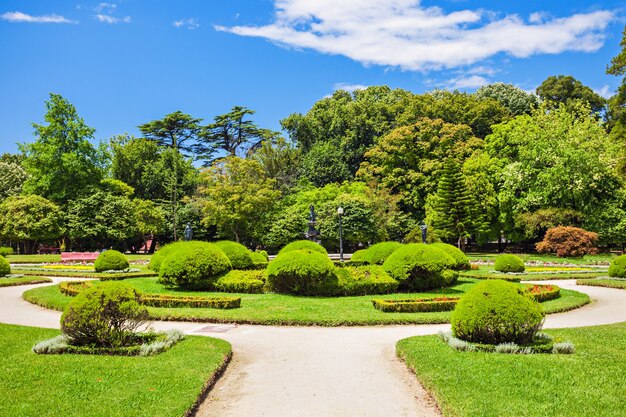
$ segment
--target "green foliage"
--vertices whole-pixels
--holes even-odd
[[[369,266],[347,267],[336,269],[336,274],[338,279],[337,288],[334,295],[347,296],[354,296],[380,294],[388,294],[396,292],[398,286],[398,282],[389,276],[382,267],[375,265],[367,265]]]
[[[72,344],[79,346],[108,347],[119,347],[126,346],[133,342],[136,330],[141,326],[148,315],[147,310],[139,305],[140,294],[129,286],[119,283],[104,283],[85,290],[69,303],[61,318],[61,328],[64,334],[70,338]]]
[[[595,254],[599,252],[595,245],[598,239],[598,234],[593,232],[589,232],[583,229],[575,227],[557,226],[547,230],[544,240],[536,244],[536,250],[540,253],[555,253],[559,257],[580,257],[586,254]]]
[[[235,270],[231,270],[216,281],[214,285],[215,289],[219,291],[233,293],[262,293],[265,284],[264,279],[265,271],[253,270],[249,271]]]
[[[202,120],[193,117],[180,111],[176,111],[167,115],[162,119],[149,122],[138,126],[144,137],[148,139],[156,142],[159,146],[171,148],[178,151],[186,152],[190,152],[192,148],[193,142],[196,142],[201,134],[201,128],[199,124]]]
[[[550,105],[558,107],[559,103],[573,108],[576,104],[582,103],[590,107],[593,112],[597,113],[601,112],[604,108],[606,101],[603,97],[593,91],[590,87],[586,86],[571,76],[559,75],[555,76],[550,76],[539,85],[536,90],[538,96]]]
[[[96,272],[100,272],[112,270],[124,270],[129,268],[129,263],[125,256],[121,253],[115,250],[106,250],[100,254],[97,258],[94,263],[94,268]]]
[[[50,201],[40,196],[34,195],[21,195],[9,197],[0,203],[0,236],[5,240],[24,242],[37,242],[54,240],[60,237],[62,232],[61,227],[61,212],[58,206]],[[32,251],[27,248],[27,253]]]
[[[44,197],[54,202],[62,204],[77,196],[86,194],[98,185],[103,175],[102,167],[104,158],[93,146],[90,141],[94,136],[95,129],[88,127],[78,115],[75,107],[60,95],[56,94],[50,94],[50,100],[46,102],[46,113],[44,118],[47,125],[34,124],[36,141],[32,143],[26,143],[18,145],[25,157],[22,164],[28,176],[24,185],[24,191]]]
[[[521,89],[511,84],[499,82],[480,87],[476,92],[475,96],[482,99],[486,98],[490,98],[495,100],[508,109],[512,116],[517,116],[523,114],[530,114],[538,105],[538,100],[536,96]]]
[[[368,263],[365,258],[366,258],[367,249],[362,249],[355,251],[350,259],[351,264],[352,263]]]
[[[463,251],[456,247],[452,245],[440,242],[438,243],[432,243],[431,246],[442,250],[452,257],[455,263],[454,269],[459,270],[469,270],[471,267],[469,260]]]
[[[3,276],[11,274],[11,270],[9,262],[7,261],[5,257],[1,256],[0,257],[0,276]]]
[[[182,288],[197,289],[208,289],[216,282],[219,276],[230,270],[232,266],[228,258],[221,249],[213,244],[202,242],[185,242],[168,254],[162,262],[159,272],[160,282],[168,286],[177,286]]]
[[[373,245],[366,250],[363,256],[363,260],[371,264],[377,264],[382,265],[391,254],[402,246],[402,244],[397,242],[383,242]]]
[[[108,193],[113,195],[122,196],[130,198],[134,195],[134,188],[127,184],[122,181],[115,179],[108,178],[100,181],[100,189]]]
[[[582,223],[583,219],[582,213],[570,209],[550,208],[546,208],[532,212],[522,213],[515,217],[516,223],[524,229],[524,234],[526,238],[531,239],[543,238],[548,229],[558,226],[578,226]]]
[[[256,252],[250,252],[249,254],[253,264],[256,265],[267,265],[268,261],[268,259],[267,252],[263,251],[265,254],[258,252],[254,251]]]
[[[626,255],[622,255],[614,259],[613,259],[609,267],[608,274],[611,277],[626,278]]]
[[[244,246],[236,242],[228,241],[219,241],[214,243],[214,244],[224,252],[230,261],[233,269],[244,270],[250,268],[253,264],[253,260],[250,251]]]
[[[461,298],[451,316],[452,329],[454,336],[468,342],[490,344],[494,345],[511,342],[521,344],[530,343],[537,332],[541,327],[543,322],[543,313],[540,305],[524,292],[518,285],[498,280],[488,280],[480,283],[473,287]]]
[[[299,250],[303,250],[321,253],[325,255],[327,254],[327,251],[320,245],[312,241],[308,240],[298,240],[300,241],[295,241],[288,244],[282,248],[278,254],[283,254],[292,251]]]
[[[18,195],[22,191],[23,185],[27,178],[26,172],[20,163],[4,161],[0,160],[0,200],[1,200],[13,195]]]
[[[159,272],[162,264],[166,257],[173,252],[184,246],[188,246],[190,242],[178,241],[180,242],[175,242],[165,245],[155,252],[151,258],[148,266],[152,271]]]
[[[524,272],[525,268],[523,260],[517,256],[512,254],[503,254],[498,256],[495,260],[494,266],[494,270],[501,272],[507,273],[511,272],[518,273]]]
[[[393,278],[399,282],[401,289],[416,290],[424,290],[443,287],[446,283],[446,281],[452,278],[448,275],[444,275],[444,271],[453,268],[455,264],[454,260],[444,251],[433,246],[419,243],[405,245],[393,252],[387,259],[383,265],[384,270]]]
[[[403,313],[428,312],[450,311],[454,309],[458,301],[458,298],[438,297],[430,299],[413,299],[391,300],[386,300],[376,299],[372,300],[373,307],[384,312]]]
[[[13,254],[14,253],[12,247],[8,247],[0,246],[0,257],[4,257],[5,258]]]
[[[276,181],[277,188],[284,194],[288,193],[296,184],[299,178],[301,169],[301,150],[295,147],[280,136],[276,141],[268,140],[263,141],[258,149],[252,154],[252,158],[258,161],[261,165],[267,177]]]
[[[350,170],[350,166],[345,160],[345,156],[339,148],[330,142],[320,142],[315,144],[302,158],[301,162],[302,166],[303,176],[314,185],[318,187],[333,183],[341,183],[353,179],[354,175]]]
[[[334,265],[327,255],[318,251],[304,250],[290,250],[279,254],[268,266],[267,273],[267,282],[269,290],[278,293],[305,295],[331,295],[336,291],[337,283],[337,278]]]

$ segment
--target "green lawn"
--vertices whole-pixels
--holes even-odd
[[[39,277],[25,276],[23,277],[14,277],[0,278],[0,287],[12,286],[21,285],[35,284],[52,282],[52,280],[44,277]]]
[[[0,324],[0,367],[2,374],[0,381],[0,396],[3,400],[0,406],[0,416],[36,417],[72,417],[130,417],[134,416],[181,417],[194,405],[207,383],[223,365],[231,352],[230,344],[221,340],[203,337],[188,337],[164,353],[151,357],[130,357],[83,355],[36,355],[31,350],[32,346],[39,341],[59,335],[59,330],[53,330]]]
[[[398,354],[416,374],[426,389],[432,393],[440,406],[444,416],[511,417],[529,416],[574,417],[601,416],[605,417],[626,415],[624,371],[626,367],[626,323],[574,329],[549,330],[545,332],[559,339],[573,341],[577,347],[574,355],[517,355],[455,351],[436,336],[414,337],[402,340],[397,345]]]
[[[622,289],[626,289],[626,279],[621,279],[601,278],[599,279],[578,279],[576,282],[577,285],[581,285],[598,286],[612,288]]]
[[[117,274],[103,273],[98,273],[91,271],[82,271],[78,270],[74,271],[49,269],[36,267],[31,268],[25,266],[21,268],[17,267],[12,267],[12,273],[17,274],[21,274],[27,276],[38,276],[61,277],[86,278],[98,278],[111,279],[117,277],[118,279],[132,277],[153,277],[158,275],[143,265],[131,265],[131,268],[137,268],[141,270],[141,272],[118,273]]]
[[[578,258],[560,258],[555,255],[549,254],[514,254],[522,258],[525,262],[532,261],[536,261],[556,263],[563,263],[581,265],[608,265],[612,259],[618,256],[618,254],[608,253],[602,253],[595,255],[588,255]],[[471,262],[479,260],[492,261],[499,255],[495,253],[468,253],[467,255]]]
[[[164,320],[182,320],[263,324],[338,326],[345,325],[408,324],[439,323],[449,323],[450,312],[416,313],[385,313],[373,307],[371,300],[377,298],[396,299],[436,297],[443,294],[459,296],[478,281],[470,279],[461,279],[455,287],[424,293],[380,295],[349,297],[303,297],[275,294],[239,294],[212,292],[189,292],[170,290],[157,283],[157,278],[126,279],[124,282],[145,293],[214,296],[234,296],[241,297],[241,308],[225,310],[202,308],[147,308],[153,318]],[[33,289],[26,292],[24,298],[33,303],[62,311],[72,298],[60,293],[57,285]],[[561,290],[561,298],[541,303],[545,311],[550,313],[579,307],[589,302],[589,298],[584,294],[573,291]]]

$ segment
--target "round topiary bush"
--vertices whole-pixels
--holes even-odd
[[[626,278],[626,255],[622,255],[612,260],[608,270],[608,275],[611,277]]]
[[[149,263],[148,268],[157,273],[160,271],[161,264],[168,255],[182,246],[197,241],[188,241],[190,242],[182,241],[178,241],[176,242],[170,243],[162,247],[152,255]]]
[[[109,347],[120,347],[130,345],[135,339],[135,333],[148,317],[147,309],[139,304],[140,294],[134,289],[120,282],[108,282],[88,288],[77,295],[67,306],[61,318],[61,328],[64,334],[70,338],[72,344],[78,346]]]
[[[121,252],[114,250],[106,250],[100,254],[97,258],[94,263],[94,268],[96,272],[100,272],[112,270],[124,270],[129,268],[129,263],[125,256]]]
[[[438,243],[432,243],[431,246],[435,247],[444,251],[454,259],[455,263],[454,270],[467,270],[471,269],[471,265],[465,253],[455,246],[448,244],[440,242]]]
[[[524,272],[525,268],[524,263],[522,259],[515,255],[509,254],[504,254],[498,256],[495,261],[494,266],[494,270],[501,272],[507,273],[511,272],[518,273]]]
[[[249,269],[253,265],[253,261],[249,250],[243,245],[233,241],[220,241],[213,243],[218,247],[224,252],[230,261],[233,269],[242,270]]]
[[[219,276],[229,271],[232,267],[231,263],[226,255],[220,248],[213,244],[204,242],[186,242],[169,254],[162,263],[159,273],[159,281],[165,285],[191,289],[210,289]]]
[[[257,264],[258,265],[263,264],[267,264],[268,262],[268,258],[263,253],[259,252],[250,252],[250,256],[252,260],[253,264]]]
[[[314,242],[307,240],[298,240],[300,241],[295,241],[288,244],[280,250],[279,255],[288,252],[296,250],[305,250],[327,254],[326,249],[320,245]]]
[[[544,316],[540,304],[533,300],[523,288],[516,284],[500,280],[485,280],[471,288],[459,301],[451,316],[452,331],[455,337],[469,342],[489,344],[513,343],[520,344],[530,343],[542,325]]]
[[[454,279],[454,275],[448,274],[444,275],[444,271],[450,270],[454,267],[455,263],[452,257],[442,250],[427,244],[418,243],[405,245],[398,249],[389,256],[383,265],[384,270],[393,278],[397,280],[400,284],[400,289],[411,290],[424,290],[442,287],[450,282]]]
[[[270,290],[277,293],[281,293],[305,295],[333,295],[337,290],[337,284],[338,280],[335,271],[335,267],[332,261],[328,258],[326,254],[304,250],[296,250],[279,254],[274,260],[269,263],[267,270],[267,283]]]
[[[367,263],[366,258],[365,260],[365,255],[367,251],[366,249],[360,249],[362,250],[358,250],[353,253],[350,259],[350,262],[359,263]]]
[[[8,261],[3,257],[0,257],[0,276],[2,276],[9,275],[11,272],[10,265]]]
[[[391,241],[389,242],[384,242],[378,243],[373,245],[367,249],[364,255],[364,260],[371,264],[378,264],[382,265],[391,254],[398,249],[403,246],[401,243]]]

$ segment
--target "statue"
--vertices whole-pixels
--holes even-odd
[[[424,243],[427,243],[427,230],[428,226],[424,223],[426,222],[422,222],[422,223],[420,226],[422,238],[422,242]]]
[[[193,236],[193,232],[190,223],[187,223],[187,224],[184,231],[184,239],[185,241],[189,241],[192,240]]]
[[[319,231],[315,229],[316,219],[316,217],[313,204],[311,204],[309,209],[310,213],[309,212],[308,230],[305,236],[305,237],[310,240],[315,241],[318,240],[316,238],[320,235]]]

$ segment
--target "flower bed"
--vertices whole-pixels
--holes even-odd
[[[552,300],[560,297],[560,287],[553,285],[531,284],[524,284],[525,288],[529,291],[536,301],[541,302]]]

